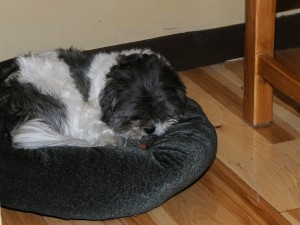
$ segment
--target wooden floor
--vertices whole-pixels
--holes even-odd
[[[271,126],[265,127],[253,128],[242,119],[243,67],[243,60],[236,60],[220,64],[182,72],[181,76],[187,87],[189,96],[194,99],[201,105],[211,121],[217,127],[218,141],[218,149],[217,158],[208,172],[197,182],[189,188],[171,199],[161,206],[147,213],[133,217],[102,221],[68,221],[26,213],[19,212],[2,208],[2,225],[9,225],[125,225],[208,225],[212,224],[235,225],[271,225],[300,224],[300,106],[288,100],[279,94],[274,100],[274,122]]]

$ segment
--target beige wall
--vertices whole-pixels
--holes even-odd
[[[152,38],[162,36],[190,31],[195,31],[225,26],[244,22],[244,0],[136,0],[0,0],[0,61],[4,60],[29,51],[36,52],[61,47],[68,47],[72,46],[84,49],[91,49]]]

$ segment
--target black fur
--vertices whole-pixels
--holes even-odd
[[[70,68],[71,75],[74,80],[76,87],[82,95],[85,102],[86,101],[87,101],[89,97],[90,81],[86,74],[89,71],[91,63],[93,59],[93,55],[85,53],[82,51],[71,48],[69,49],[59,49],[57,50],[58,54],[58,57],[66,63]]]
[[[164,122],[173,119],[179,119],[183,112],[186,100],[185,87],[179,78],[177,74],[168,64],[164,59],[152,54],[133,54],[129,56],[120,56],[117,65],[113,66],[109,74],[107,74],[107,83],[101,95],[102,120],[105,122],[117,132],[121,133],[129,129],[133,126],[143,127],[146,133],[153,133],[155,129],[155,124],[159,121]]]
[[[31,119],[38,118],[42,119],[45,123],[49,125],[59,132],[61,128],[65,123],[67,114],[67,110],[64,104],[58,99],[54,97],[49,95],[45,95],[39,92],[35,87],[28,83],[26,84],[21,84],[15,80],[11,80],[8,85],[4,84],[0,86],[1,90],[0,95],[1,102],[0,107],[0,111],[2,108],[2,112],[5,112],[5,116],[10,123],[10,127],[14,127],[20,123]]]
[[[0,63],[0,84],[3,83],[5,79],[6,79],[12,74],[18,71],[19,69],[16,59],[17,58],[14,58],[7,60]]]

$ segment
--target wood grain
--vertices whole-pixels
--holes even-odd
[[[177,196],[169,201],[163,206],[169,215],[173,215],[173,217],[180,225],[205,224],[286,224],[290,224],[261,197],[247,185],[236,176],[227,166],[217,159],[207,174],[198,182],[182,194]],[[219,205],[218,202],[223,202],[223,205]],[[181,201],[181,205],[177,203]],[[214,218],[212,222],[211,218]]]
[[[300,209],[294,209],[296,210],[292,210],[282,213],[282,214],[291,224],[296,225],[300,225]]]
[[[221,73],[217,73],[212,69],[202,68],[196,71],[195,70],[185,71],[185,76],[194,82],[213,97],[213,98],[217,100],[219,105],[222,105],[226,108],[234,113],[240,120],[244,120],[243,117],[243,113],[241,109],[243,108],[242,93],[241,85],[239,83],[237,88],[231,87],[234,86],[227,83],[231,83],[227,78],[229,74],[225,72],[223,77],[221,78],[214,79],[214,77],[221,76]],[[273,121],[272,126],[259,127],[255,130],[266,138],[272,143],[279,143],[283,141],[288,141],[294,139],[293,133],[286,132],[286,130],[277,125],[278,121]],[[203,97],[199,93],[197,94],[192,94],[191,97],[200,99],[196,96],[199,96]],[[199,92],[198,89],[195,93]],[[211,71],[207,72],[204,71]]]
[[[218,148],[218,157],[243,180],[259,194],[269,202],[280,212],[300,206],[300,200],[297,187],[298,178],[295,174],[300,173],[300,169],[297,163],[290,159],[299,159],[292,153],[298,148],[297,145],[293,145],[293,141],[285,142],[283,146],[279,145],[282,149],[285,145],[294,150],[294,151],[285,151],[284,155],[281,151],[275,151],[276,144],[270,145],[270,142],[255,129],[250,128],[241,118],[236,116],[235,109],[222,104],[225,102],[221,99],[222,102],[212,100],[207,94],[200,89],[196,92],[192,92],[191,97],[197,100],[200,104],[205,106],[207,115],[211,114],[210,109],[216,110],[217,108],[222,114],[222,126],[218,131],[218,137],[219,141]],[[187,72],[185,77],[191,78],[193,81],[198,80],[199,76],[193,76],[192,72]],[[291,171],[285,167],[279,165],[284,165],[286,159],[295,170]],[[206,92],[211,93],[217,88],[209,85],[205,88],[210,89]],[[208,83],[201,82],[201,85]],[[284,157],[289,156],[289,160]],[[189,83],[190,88],[193,85]],[[223,93],[222,89],[218,89]],[[209,101],[205,100],[207,97]]]

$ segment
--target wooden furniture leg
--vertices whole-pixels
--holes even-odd
[[[273,106],[273,102],[272,98],[273,94],[272,87],[274,87],[300,104],[300,82],[299,65],[291,64],[292,60],[284,61],[274,58],[274,42],[275,28],[276,6],[276,0],[246,0],[246,28],[245,51],[244,96],[244,118],[255,126],[272,123]]]
[[[259,55],[265,55],[274,56],[274,36],[275,26],[276,4],[276,0],[246,0],[246,26],[245,49],[244,97],[244,103],[243,107],[245,119],[255,126],[271,123],[273,111],[272,108],[272,99],[273,93],[271,85],[264,80],[261,76],[259,66]]]

